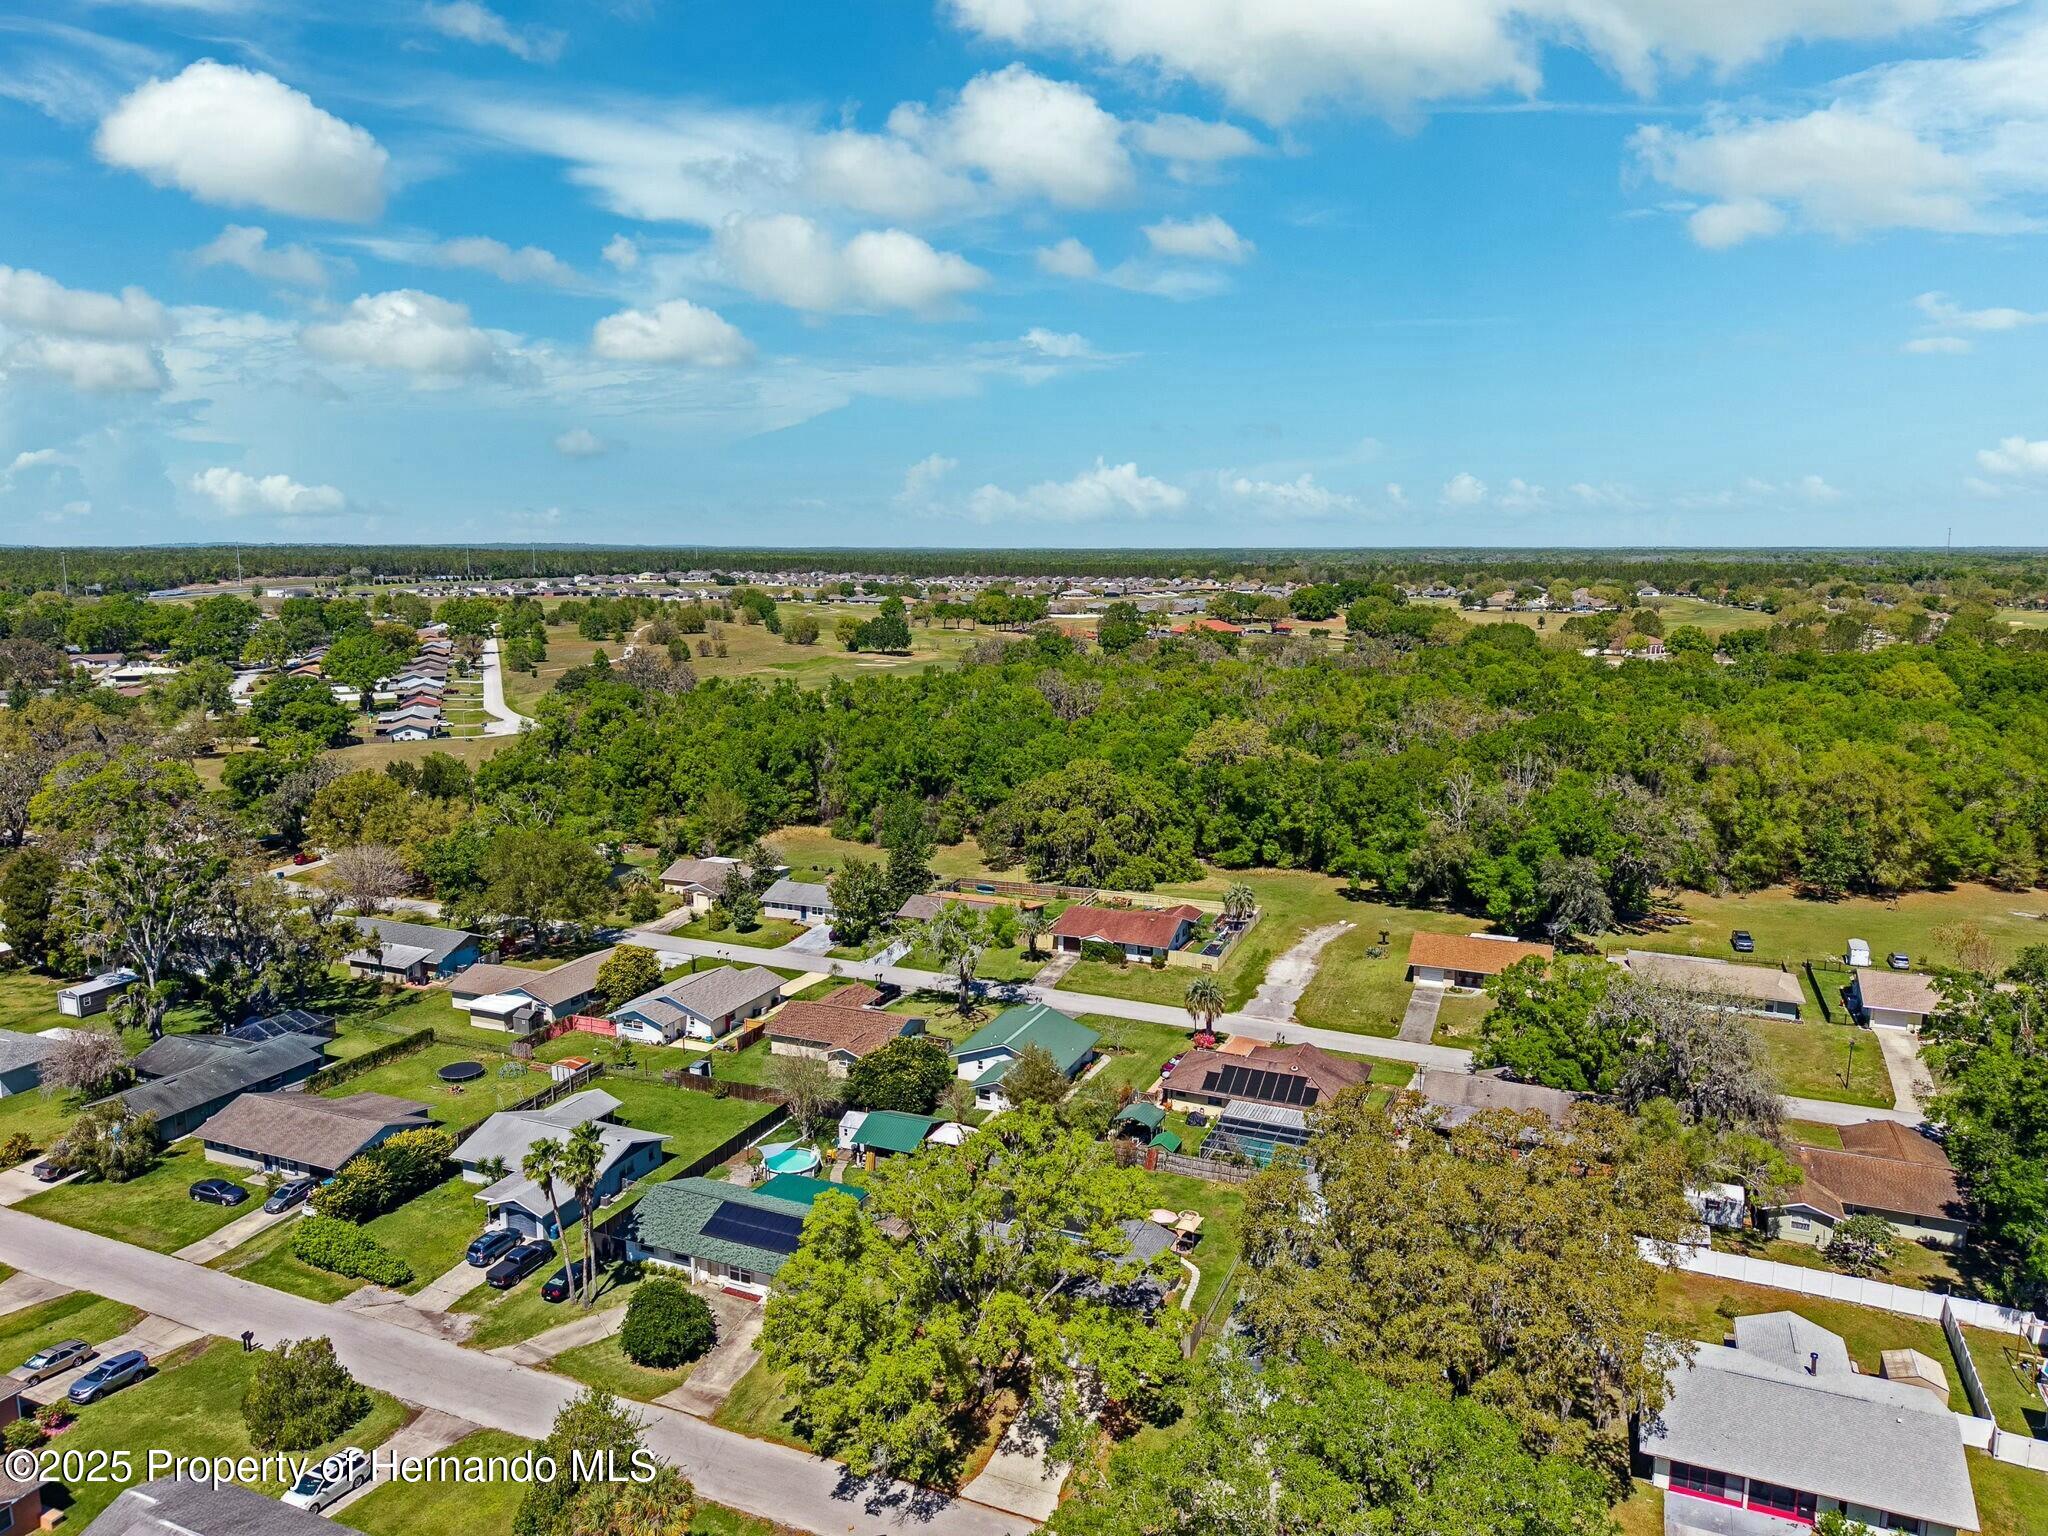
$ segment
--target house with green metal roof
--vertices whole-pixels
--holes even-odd
[[[673,1180],[651,1188],[621,1219],[628,1260],[682,1269],[690,1280],[719,1285],[734,1292],[757,1297],[765,1296],[775,1276],[798,1247],[805,1218],[830,1184],[816,1190],[796,1191],[801,1198],[736,1185],[728,1181],[693,1177]]]
[[[851,1110],[841,1118],[837,1143],[841,1149],[858,1157],[866,1155],[883,1156],[908,1154],[919,1148],[941,1123],[933,1117],[896,1111],[867,1111]]]
[[[973,1084],[977,1108],[994,1111],[1011,1107],[1002,1087],[1003,1079],[1022,1052],[1033,1045],[1045,1050],[1069,1081],[1079,1076],[1095,1058],[1099,1034],[1047,1004],[1037,1003],[1009,1007],[954,1048],[953,1057],[958,1077]]]

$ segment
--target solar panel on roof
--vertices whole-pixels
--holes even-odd
[[[704,1235],[782,1254],[793,1254],[798,1250],[803,1218],[793,1213],[767,1211],[734,1203],[723,1205],[703,1226]]]
[[[264,1018],[247,1021],[228,1032],[230,1038],[247,1041],[263,1041],[288,1035],[325,1034],[331,1029],[331,1021],[324,1017],[299,1009],[290,1009]]]

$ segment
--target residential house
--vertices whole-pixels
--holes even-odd
[[[939,893],[920,893],[907,897],[894,915],[894,922],[898,927],[925,922],[939,915],[949,901],[959,898]]]
[[[1148,962],[1185,946],[1202,915],[1198,908],[1183,904],[1165,908],[1122,908],[1082,905],[1067,908],[1047,931],[1055,948],[1078,954],[1088,942],[1116,945],[1128,959]]]
[[[380,739],[396,741],[412,741],[434,739],[445,732],[445,718],[439,711],[415,707],[378,715],[375,730]]]
[[[775,1276],[799,1246],[802,1228],[814,1202],[828,1194],[863,1199],[865,1191],[783,1174],[754,1189],[707,1178],[679,1178],[653,1187],[637,1202],[623,1224],[628,1260],[680,1269],[694,1282],[717,1284],[730,1291],[758,1298],[765,1297]]]
[[[294,1035],[252,1043],[217,1035],[167,1036],[149,1046],[130,1062],[142,1081],[114,1096],[132,1112],[154,1115],[159,1136],[167,1143],[189,1134],[245,1093],[271,1092],[306,1080],[326,1063],[318,1041]]]
[[[416,985],[446,979],[475,964],[481,957],[482,938],[474,933],[384,918],[358,917],[355,921],[358,932],[374,942],[349,953],[344,959],[353,977]]]
[[[1653,985],[1682,990],[1722,1001],[1726,1010],[1794,1020],[1801,1017],[1806,996],[1795,975],[1779,968],[1730,962],[1716,958],[1631,950],[1622,955],[1622,964],[1633,975]]]
[[[41,1086],[44,1062],[59,1049],[63,1042],[63,1035],[57,1032],[31,1033],[0,1029],[0,1100]]]
[[[1550,944],[1521,941],[1502,935],[1481,934],[1453,935],[1418,930],[1411,938],[1406,975],[1411,982],[1468,989],[1479,989],[1486,979],[1525,959],[1551,960],[1556,952]]]
[[[91,1017],[105,1012],[115,1000],[140,980],[139,973],[122,966],[59,990],[57,997],[58,1012],[69,1017]]]
[[[841,1116],[837,1133],[837,1145],[840,1151],[862,1160],[871,1168],[880,1157],[912,1154],[940,1130],[942,1123],[933,1117],[894,1111],[872,1111],[850,1110]]]
[[[919,1018],[890,1013],[871,1006],[881,994],[865,984],[848,984],[818,999],[786,1002],[768,1019],[767,1032],[772,1055],[816,1057],[825,1061],[834,1077],[845,1077],[853,1062],[898,1038],[923,1034],[924,1022]]]
[[[683,1044],[695,1048],[706,1048],[745,1022],[767,1011],[780,997],[783,978],[759,966],[728,966],[687,976],[661,985],[612,1011],[610,1018],[620,1038],[653,1045]]]
[[[454,1158],[467,1180],[482,1182],[485,1164],[500,1159],[508,1172],[479,1191],[476,1198],[488,1207],[487,1226],[509,1226],[527,1238],[560,1236],[553,1228],[553,1211],[558,1208],[562,1223],[574,1225],[582,1212],[573,1190],[557,1184],[551,1205],[547,1191],[520,1172],[524,1157],[536,1143],[549,1140],[565,1142],[582,1123],[596,1123],[604,1147],[594,1191],[601,1206],[634,1181],[653,1171],[663,1161],[666,1135],[627,1127],[608,1118],[619,1109],[618,1101],[600,1090],[584,1090],[543,1109],[499,1112],[488,1118],[457,1147]]]
[[[402,1131],[419,1129],[432,1123],[427,1105],[378,1093],[361,1093],[331,1099],[299,1091],[243,1094],[205,1122],[195,1132],[209,1160],[274,1173],[328,1177],[354,1157]]]
[[[23,1468],[31,1473],[26,1477],[16,1477],[12,1471],[0,1467],[0,1536],[26,1536],[41,1529],[44,1513],[41,1497],[43,1480],[31,1466]],[[21,1405],[16,1395],[8,1388],[0,1385],[0,1395],[15,1403],[15,1416],[19,1416]],[[32,1464],[36,1459],[29,1456],[28,1461]]]
[[[1169,1109],[1215,1111],[1237,1102],[1270,1105],[1306,1112],[1346,1089],[1370,1083],[1371,1063],[1334,1055],[1311,1044],[1235,1046],[1220,1049],[1187,1051],[1162,1078],[1158,1093]]]
[[[606,948],[542,972],[498,963],[472,966],[448,982],[452,1006],[467,1013],[472,1024],[522,1033],[546,1023],[583,1013],[595,1005],[598,970],[614,950]]]
[[[837,915],[828,885],[795,881],[785,877],[774,882],[762,895],[762,909],[767,916],[807,924],[829,922]]]
[[[1802,1172],[1802,1181],[1772,1218],[1772,1235],[1825,1248],[1839,1223],[1851,1216],[1870,1213],[1885,1219],[1902,1238],[1958,1248],[1968,1235],[1967,1208],[1954,1170],[1941,1146],[1916,1131],[1888,1121],[1872,1121],[1840,1127],[1841,1149],[1795,1146],[1790,1149]]]
[[[1020,1055],[1033,1046],[1043,1049],[1071,1082],[1095,1059],[1099,1034],[1071,1017],[1041,1002],[1007,1008],[956,1046],[952,1053],[957,1076],[973,1084],[977,1108],[996,1112],[1011,1107],[1002,1083]]]
[[[701,914],[722,897],[728,881],[736,872],[743,877],[751,875],[752,870],[735,858],[724,855],[700,858],[679,858],[666,867],[658,878],[663,892],[683,897],[685,910]]]
[[[1732,1344],[1701,1344],[1667,1375],[1668,1399],[1659,1413],[1642,1418],[1635,1441],[1656,1486],[1666,1491],[1666,1530],[1756,1533],[1813,1525],[1820,1513],[1835,1510],[1873,1530],[1944,1536],[1978,1530],[1979,1518],[1955,1416],[1924,1387],[1859,1372],[1841,1337],[1793,1312],[1779,1312],[1735,1318]]]
[[[83,1536],[362,1536],[358,1530],[337,1519],[288,1505],[234,1483],[179,1477],[148,1481],[127,1488],[79,1534]]]
[[[1498,1110],[1540,1114],[1554,1125],[1563,1126],[1579,1096],[1571,1092],[1511,1080],[1497,1070],[1472,1072],[1427,1068],[1417,1074],[1410,1086],[1436,1113],[1436,1123],[1443,1128],[1455,1127],[1483,1111]]]
[[[1918,1031],[1928,1017],[1940,1010],[1942,1003],[1930,977],[1923,974],[1865,967],[1857,969],[1848,994],[1850,1008],[1862,1022],[1873,1027]]]

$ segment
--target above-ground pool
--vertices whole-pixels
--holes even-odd
[[[821,1160],[817,1151],[812,1147],[791,1143],[763,1147],[763,1166],[770,1174],[809,1174],[818,1167]]]

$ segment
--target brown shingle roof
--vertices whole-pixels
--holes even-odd
[[[546,971],[496,964],[473,966],[452,980],[450,990],[456,996],[475,997],[518,990],[553,1009],[583,996],[594,990],[598,968],[613,951],[607,948]]]
[[[1430,1105],[1447,1112],[1446,1119],[1454,1124],[1485,1110],[1504,1110],[1539,1113],[1556,1125],[1563,1125],[1578,1095],[1540,1085],[1511,1081],[1495,1073],[1426,1069],[1417,1076],[1413,1086]]]
[[[1338,1057],[1309,1043],[1283,1046],[1261,1046],[1246,1052],[1198,1049],[1189,1051],[1162,1080],[1161,1091],[1167,1097],[1199,1093],[1303,1108],[1302,1098],[1284,1092],[1260,1092],[1255,1074],[1263,1073],[1304,1080],[1316,1088],[1316,1102],[1327,1100],[1347,1088],[1367,1083],[1371,1075],[1371,1063]]]
[[[1804,1006],[1804,992],[1795,976],[1779,968],[1723,961],[1717,958],[1631,950],[1625,952],[1624,963],[1631,973],[1653,984],[1759,1002]]]
[[[202,1124],[197,1131],[199,1140],[240,1151],[282,1158],[320,1169],[338,1169],[388,1127],[415,1128],[428,1123],[426,1105],[382,1094],[364,1093],[336,1099],[287,1092],[243,1094]]]
[[[1181,923],[1197,921],[1201,915],[1199,909],[1185,904],[1163,909],[1123,909],[1078,905],[1067,909],[1049,930],[1054,936],[1162,949],[1171,948]]]
[[[770,1038],[846,1052],[856,1058],[868,1054],[900,1036],[908,1020],[901,1016],[857,1006],[844,1006],[825,1001],[796,1001],[785,1004],[766,1024]]]
[[[1911,1158],[1872,1155],[1864,1152],[1797,1146],[1790,1149],[1806,1177],[1794,1199],[1827,1207],[1816,1195],[1831,1196],[1842,1207],[1895,1213],[1903,1216],[1955,1221],[1964,1219],[1964,1206],[1958,1182],[1945,1157],[1937,1163]]]
[[[870,1006],[880,1001],[882,993],[875,987],[863,982],[853,982],[841,986],[813,1000],[822,1004],[850,1008],[861,1008]]]
[[[1419,931],[1412,936],[1408,960],[1409,967],[1421,966],[1484,975],[1495,974],[1522,960],[1533,957],[1548,960],[1554,956],[1554,948],[1547,944],[1472,935],[1451,935]]]
[[[1917,973],[1905,973],[1865,968],[1859,970],[1856,979],[1857,992],[1864,1007],[1883,1009],[1922,1015],[1932,1014],[1940,1008],[1940,999],[1929,976]]]
[[[1839,1129],[1843,1150],[1871,1156],[1884,1157],[1948,1169],[1952,1166],[1944,1150],[1934,1141],[1894,1121],[1876,1120],[1844,1126]]]

